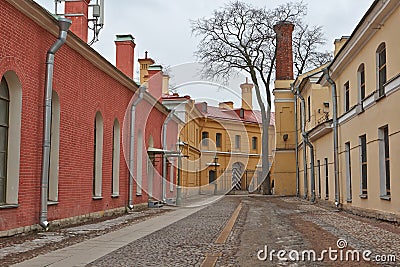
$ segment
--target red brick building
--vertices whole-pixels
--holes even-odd
[[[130,123],[133,103],[137,102],[139,86],[133,80],[134,52],[134,41],[131,35],[116,36],[117,68],[111,64],[87,44],[87,17],[71,18],[73,23],[65,42],[55,54],[51,98],[51,146],[47,147],[44,136],[46,107],[45,94],[48,69],[48,53],[59,37],[58,20],[32,0],[0,0],[0,76],[2,80],[0,90],[0,235],[8,235],[37,228],[40,222],[60,223],[125,211],[126,207],[143,203],[148,204],[147,151],[149,146],[162,149],[162,126],[170,112],[146,91],[135,109],[136,116],[132,136]],[[45,149],[49,149],[48,185],[43,184],[43,153]],[[82,8],[85,14],[89,0],[83,0],[78,6],[66,7],[71,9]],[[133,167],[132,171],[133,181],[130,187],[129,162]],[[158,173],[162,173],[162,166],[160,161],[155,166]],[[168,130],[178,130],[174,119]],[[152,181],[156,192],[160,186],[160,182]],[[130,150],[130,139],[135,140],[135,146]],[[173,137],[169,139],[170,146],[176,142]],[[40,196],[47,192],[47,198],[43,200]],[[131,151],[135,152],[131,160]],[[173,191],[167,196],[172,197]]]

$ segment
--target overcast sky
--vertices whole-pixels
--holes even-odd
[[[195,61],[193,54],[196,49],[198,41],[191,33],[190,20],[212,15],[212,11],[224,5],[230,0],[203,0],[199,1],[189,0],[105,0],[105,27],[100,33],[100,41],[92,46],[109,61],[113,64],[115,63],[115,51],[114,42],[116,34],[132,34],[135,38],[136,45],[135,54],[135,59],[144,56],[144,51],[149,51],[149,56],[162,65],[172,66]],[[303,0],[308,6],[308,14],[305,20],[311,25],[319,25],[323,26],[328,43],[324,50],[333,50],[333,42],[335,38],[339,38],[344,35],[350,35],[371,4],[374,0]],[[272,8],[288,1],[274,0],[246,0],[246,2],[256,6]],[[50,11],[54,13],[54,0],[34,0]]]

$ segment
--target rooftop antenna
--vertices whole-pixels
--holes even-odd
[[[88,22],[90,22],[89,29],[93,31],[93,36],[92,40],[88,43],[91,47],[95,42],[99,41],[99,34],[104,25],[104,0],[92,0],[90,1],[95,1],[95,4],[88,5],[91,10],[89,10],[89,15]],[[60,11],[60,8],[62,8],[62,4],[66,2],[79,2],[84,0],[54,0],[55,2],[55,14],[58,16],[83,16],[85,15],[81,13],[79,14],[65,14],[65,12]]]

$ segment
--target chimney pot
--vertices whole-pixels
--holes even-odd
[[[126,75],[130,78],[133,79],[134,75],[134,49],[136,45],[135,45],[133,36],[129,34],[125,34],[127,35],[116,35],[116,41],[115,39],[116,49],[116,67]]]
[[[149,73],[148,68],[149,70],[149,66],[153,65],[155,62],[154,60],[148,57],[148,51],[145,51],[145,58],[139,59],[138,59],[140,66],[140,84],[144,84],[148,81]]]
[[[253,109],[252,102],[252,94],[253,84],[249,83],[248,84],[248,79],[246,76],[246,83],[240,85],[240,87],[242,91],[242,109],[247,110],[251,110]]]
[[[89,4],[90,0],[79,0],[77,1],[66,1],[65,4],[65,17],[71,20],[72,24],[70,28],[71,32],[72,32],[85,42],[87,43],[88,39],[88,14]],[[67,14],[73,14],[78,15],[79,13],[79,16],[71,16]]]

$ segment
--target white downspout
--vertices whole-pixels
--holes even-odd
[[[128,203],[128,207],[131,211],[133,208],[133,185],[135,165],[134,163],[135,149],[135,125],[136,111],[136,107],[141,101],[143,98],[145,90],[146,92],[146,87],[142,86],[139,89],[139,93],[138,97],[133,103],[131,109],[130,135],[130,140],[129,173],[129,184]]]
[[[334,82],[330,76],[329,71],[329,67],[323,70],[326,79],[331,85],[332,95],[333,117],[333,123],[334,145],[334,164],[335,186],[335,203],[336,207],[339,207],[341,203],[340,202],[340,195],[339,174],[339,170],[338,149],[338,128],[337,107],[337,90],[335,82]]]
[[[167,145],[167,127],[169,122],[172,118],[175,112],[175,109],[173,109],[168,115],[166,119],[163,124],[162,132],[163,136],[162,144],[163,146],[163,150],[167,151],[168,150]],[[163,172],[162,177],[163,175],[162,186],[162,200],[165,204],[166,200],[166,193],[167,167],[167,156],[164,152],[163,157]]]
[[[52,104],[52,100],[54,63],[54,59],[57,52],[65,42],[67,37],[69,27],[71,26],[72,22],[71,20],[64,18],[58,18],[59,34],[58,38],[54,44],[50,48],[47,52],[46,64],[45,87],[45,106],[43,132],[43,153],[42,164],[41,187],[41,199],[40,220],[39,224],[47,231],[49,226],[49,223],[47,219],[48,191],[49,178],[50,160],[51,134],[51,124]]]
[[[315,166],[314,157],[314,147],[309,140],[308,133],[305,129],[305,100],[297,88],[297,96],[300,98],[301,102],[301,106],[302,128],[302,134],[304,149],[303,153],[304,157],[304,172],[305,194],[305,198],[307,197],[308,193],[307,174],[306,169],[307,171],[306,151],[306,147],[307,145],[310,149],[311,173],[310,181],[311,193],[311,202],[315,202],[316,198],[315,197],[315,177],[314,164]]]
[[[297,111],[297,93],[294,87],[294,83],[292,83],[291,86],[291,90],[294,96],[294,108],[295,126],[295,143],[296,163],[296,196],[298,197],[300,196],[299,185],[299,164],[298,147],[298,143],[299,143],[298,139],[298,135],[297,128],[298,130]],[[295,82],[296,83],[297,79]]]

